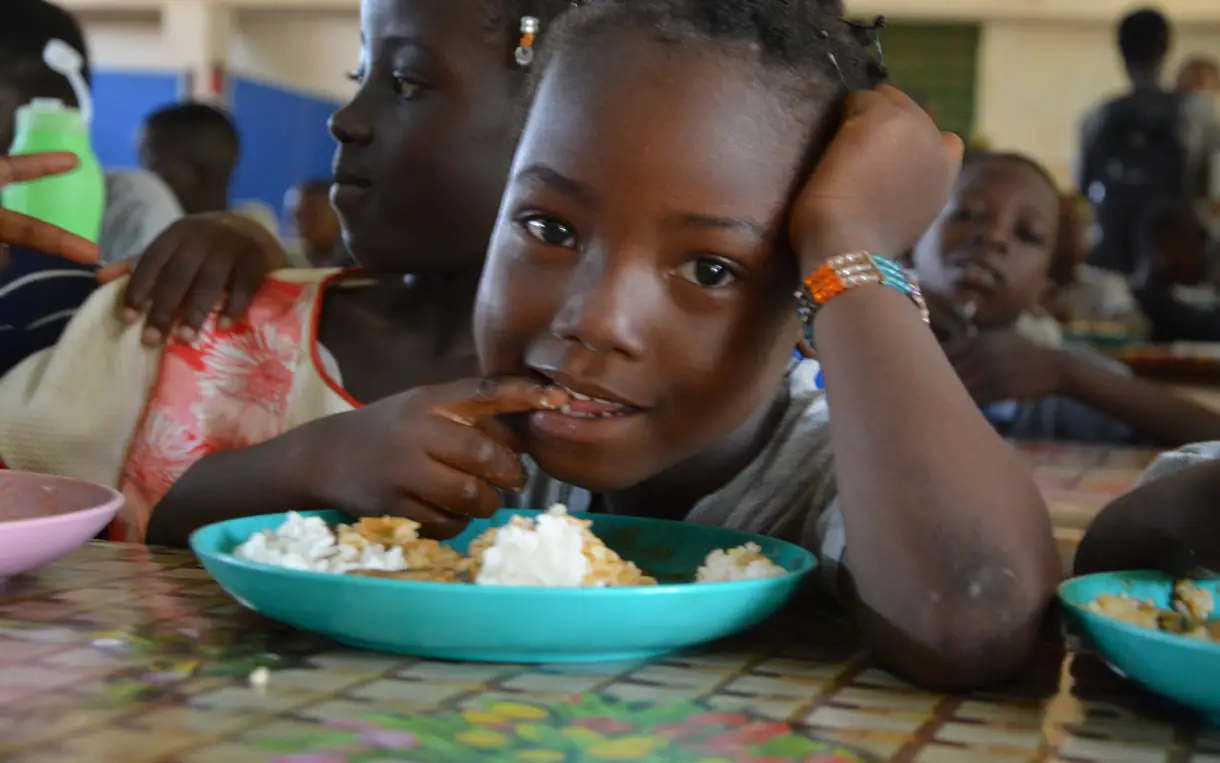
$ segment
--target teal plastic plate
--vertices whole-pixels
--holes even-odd
[[[243,605],[267,617],[360,648],[439,659],[486,662],[543,663],[614,661],[652,657],[737,634],[758,624],[783,607],[817,564],[813,556],[801,547],[769,538],[714,527],[647,519],[589,514],[593,531],[614,550],[663,582],[659,586],[594,589],[558,589],[495,587],[381,579],[293,570],[238,560],[231,552],[255,532],[279,527],[287,517],[281,514],[238,519],[203,527],[191,537],[191,547],[217,582]],[[777,578],[716,584],[664,583],[691,579],[710,551],[752,542],[790,574]],[[534,511],[501,511],[490,520],[477,521],[449,544],[460,550],[487,528],[506,524],[514,515],[536,515]],[[347,521],[339,512],[310,512],[331,524]]]
[[[1220,645],[1135,626],[1090,611],[1085,607],[1103,594],[1126,594],[1168,608],[1175,579],[1156,572],[1123,572],[1098,574],[1068,580],[1059,586],[1059,596],[1069,614],[1101,658],[1117,671],[1155,693],[1201,712],[1214,725],[1220,725]],[[1218,582],[1200,582],[1197,587],[1210,590],[1220,606]]]

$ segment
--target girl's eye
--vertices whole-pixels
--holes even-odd
[[[973,209],[963,207],[958,209],[952,214],[953,219],[964,221],[971,221],[980,219],[984,216],[980,211]]]
[[[684,262],[678,269],[678,275],[685,280],[706,289],[718,289],[727,287],[736,281],[736,277],[729,265],[717,259],[704,257]]]
[[[397,75],[393,77],[395,94],[408,99],[414,98],[420,95],[427,85],[415,78]]]
[[[1031,227],[1023,226],[1018,231],[1018,237],[1027,243],[1034,245],[1040,245],[1044,243],[1045,239],[1041,232]]]
[[[576,244],[576,236],[571,227],[553,218],[541,216],[532,216],[523,221],[524,228],[533,238],[549,246],[569,248],[574,248]]]

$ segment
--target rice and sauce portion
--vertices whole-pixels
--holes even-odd
[[[1210,619],[1216,609],[1211,591],[1196,587],[1190,580],[1179,580],[1174,585],[1169,610],[1159,607],[1149,600],[1138,599],[1127,594],[1103,594],[1086,606],[1091,611],[1131,625],[1213,642],[1220,642],[1220,620]]]
[[[591,531],[591,522],[570,516],[561,504],[536,517],[516,516],[505,526],[489,529],[471,543],[467,555],[419,535],[420,524],[405,518],[364,518],[352,525],[328,526],[322,519],[291,513],[278,529],[258,532],[236,548],[233,555],[248,561],[300,570],[419,581],[484,585],[563,588],[649,586],[658,582],[611,549]],[[695,583],[728,582],[784,576],[788,572],[767,558],[756,543],[747,543],[741,547],[712,551],[695,574]]]

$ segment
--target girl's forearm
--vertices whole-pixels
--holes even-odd
[[[145,542],[156,545],[184,546],[193,530],[211,523],[247,516],[327,508],[309,486],[308,473],[297,432],[291,432],[258,445],[211,454],[197,462],[176,482],[155,508]]]
[[[847,567],[873,647],[894,666],[921,682],[960,687],[997,679],[1023,666],[1056,581],[1059,566],[1047,509],[1027,469],[984,420],[910,300],[893,289],[869,287],[850,291],[829,302],[815,320],[815,338],[831,405],[830,423],[847,539]]]

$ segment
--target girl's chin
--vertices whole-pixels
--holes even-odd
[[[650,474],[636,475],[632,466],[648,448],[631,435],[631,430],[641,426],[642,422],[629,420],[641,418],[640,414],[602,419],[582,419],[552,412],[538,412],[530,415],[524,438],[527,453],[542,471],[551,478],[595,492],[614,492],[626,489],[646,479]]]

